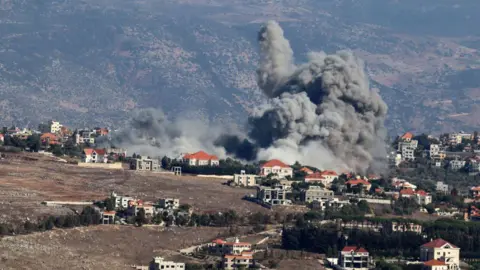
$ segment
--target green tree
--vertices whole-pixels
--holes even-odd
[[[145,210],[142,208],[140,208],[135,220],[135,222],[137,225],[138,226],[142,226],[147,223]]]
[[[110,198],[105,199],[104,204],[107,211],[114,211],[115,209],[115,198],[112,197]]]
[[[57,145],[53,145],[52,148],[51,152],[56,156],[63,156],[64,154],[64,152],[61,146],[56,144]]]
[[[38,152],[40,150],[41,144],[40,137],[38,134],[34,134],[34,135],[29,136],[26,141],[26,145],[30,150],[30,151],[34,152]]]

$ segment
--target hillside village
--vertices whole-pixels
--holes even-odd
[[[85,207],[75,216],[49,216],[37,224],[25,223],[25,232],[95,225],[112,226],[213,227],[253,226],[252,235],[268,231],[267,225],[275,225],[271,235],[258,242],[242,242],[234,232],[231,239],[217,239],[181,252],[185,256],[195,258],[214,258],[208,267],[171,261],[159,256],[153,258],[149,266],[133,266],[137,269],[275,269],[276,263],[269,251],[269,242],[276,238],[276,245],[285,250],[302,250],[325,255],[320,267],[340,269],[397,269],[392,260],[398,260],[403,268],[422,269],[460,269],[475,264],[480,252],[480,182],[474,182],[480,170],[480,139],[477,132],[444,134],[437,138],[426,134],[416,135],[409,132],[395,138],[389,157],[390,172],[379,175],[361,175],[347,171],[321,170],[303,163],[286,164],[280,158],[248,164],[232,159],[221,159],[198,148],[177,157],[147,157],[114,147],[104,148],[96,143],[108,138],[110,131],[106,128],[71,130],[57,122],[51,121],[46,125],[40,125],[38,129],[4,128],[0,136],[3,153],[37,152],[54,157],[59,161],[88,169],[124,170],[139,174],[168,175],[177,177],[194,176],[200,181],[220,178],[230,189],[246,189],[250,191],[242,200],[262,206],[267,212],[244,216],[232,210],[221,212],[206,212],[172,197],[157,198],[153,201],[127,194],[118,194],[114,189],[101,200],[74,202],[44,201],[45,207],[76,204]],[[0,224],[0,235],[13,234],[14,230]],[[389,241],[399,241],[395,250],[383,245]],[[455,180],[469,177],[473,177],[468,185]],[[431,175],[444,175],[432,180]]]

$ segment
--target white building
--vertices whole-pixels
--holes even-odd
[[[190,166],[218,166],[219,164],[219,160],[217,156],[213,155],[211,155],[203,151],[201,151],[191,154],[187,154],[183,156],[183,161],[189,165]]]
[[[180,199],[169,198],[159,199],[159,207],[163,209],[178,209],[180,205],[179,200]]]
[[[252,247],[251,243],[245,242],[240,242],[238,238],[234,238],[236,239],[232,242],[225,241],[221,239],[216,239],[209,243],[208,248],[209,253],[219,255],[240,255],[244,252],[250,251]]]
[[[54,134],[58,134],[56,133],[60,132],[62,126],[59,122],[51,120],[49,123],[50,128],[50,132]]]
[[[122,208],[127,209],[128,207],[128,202],[136,200],[135,198],[128,196],[120,196],[118,195],[114,192],[111,193],[111,198],[115,199],[115,208],[117,209]]]
[[[371,259],[367,250],[363,248],[354,246],[345,246],[340,253],[340,258],[339,256],[338,264],[342,269],[347,270],[368,270],[371,262]]]
[[[85,148],[83,152],[82,159],[83,162],[88,163],[107,163],[108,159],[108,156],[105,150],[106,149],[99,149]]]
[[[447,194],[449,190],[449,186],[443,182],[441,181],[437,181],[436,186],[436,191],[442,193]]]
[[[163,257],[154,257],[150,264],[149,269],[150,270],[159,270],[163,269],[176,270],[185,270],[185,263],[178,263],[171,261],[165,261]]]
[[[420,248],[420,259],[427,267],[430,265],[439,266],[442,265],[436,262],[442,262],[447,265],[447,270],[460,269],[460,249],[454,245],[444,240],[439,238],[423,245]],[[442,268],[432,268],[435,269],[444,269]]]
[[[465,167],[466,161],[464,160],[451,160],[449,164],[449,167],[453,170],[459,170]]]
[[[291,177],[293,176],[293,170],[292,168],[281,161],[276,159],[273,159],[263,164],[260,168],[260,175],[265,176],[269,175],[270,174],[277,175],[279,179],[280,178],[284,178],[288,176]]]
[[[255,266],[255,262],[253,258],[253,252],[249,251],[245,251],[238,255],[233,254],[225,255],[224,254],[222,263],[223,265],[223,269],[249,269],[254,267]]]
[[[434,157],[439,155],[440,151],[440,145],[438,144],[430,144],[429,151],[430,157]]]
[[[234,184],[238,186],[244,186],[246,187],[257,186],[256,178],[258,177],[257,175],[249,174],[245,174],[245,172],[243,169],[240,174],[234,174],[233,179]]]
[[[414,155],[418,145],[418,141],[416,140],[412,140],[409,142],[400,142],[399,145],[400,153],[401,151],[402,160],[408,160],[412,161],[415,160],[415,155]]]

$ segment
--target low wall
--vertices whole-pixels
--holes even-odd
[[[364,200],[371,204],[380,204],[391,205],[392,203],[392,201],[391,200],[383,199],[379,199],[363,198],[359,198],[359,200]]]
[[[122,163],[118,162],[116,163],[78,163],[78,166],[81,167],[89,168],[108,169],[123,169]]]
[[[41,203],[44,204],[48,206],[65,205],[76,205],[80,206],[91,205],[93,204],[93,202],[89,202],[71,201],[45,201]]]
[[[200,174],[195,176],[198,176],[196,177],[211,178],[228,179],[228,180],[233,179],[233,176],[229,175],[204,175]]]

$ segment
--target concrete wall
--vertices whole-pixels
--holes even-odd
[[[233,176],[229,175],[204,175],[200,174],[195,176],[198,176],[196,177],[210,178],[214,178],[225,179],[229,180],[233,179]]]
[[[123,169],[122,163],[118,162],[116,163],[78,163],[78,166],[81,167],[89,168],[106,169]]]
[[[81,206],[86,205],[93,205],[93,202],[89,202],[75,201],[44,201],[42,203],[48,206],[63,205],[77,205]]]
[[[379,199],[363,198],[359,198],[358,197],[359,201],[364,200],[368,202],[368,203],[375,204],[382,204],[389,205],[393,202],[391,200],[385,199]]]

